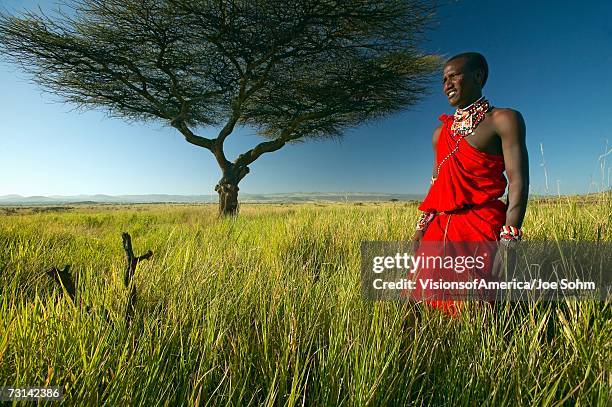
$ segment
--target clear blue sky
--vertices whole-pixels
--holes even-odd
[[[429,34],[423,50],[448,56],[465,51],[479,51],[487,57],[491,74],[484,93],[495,106],[516,108],[526,119],[532,192],[544,193],[544,179],[540,151],[543,142],[547,166],[550,192],[557,193],[557,179],[561,194],[587,192],[592,181],[602,185],[598,157],[604,152],[606,139],[612,140],[612,2],[453,1],[442,7],[438,14],[439,22]],[[0,194],[42,195],[167,193],[172,194],[210,194],[220,174],[212,155],[206,150],[187,144],[175,130],[157,125],[127,124],[118,119],[109,119],[100,111],[74,112],[71,106],[57,103],[55,97],[41,92],[18,68],[0,63]],[[347,132],[343,141],[311,142],[287,146],[279,151],[263,156],[251,166],[251,173],[241,183],[241,192],[262,193],[305,191],[425,193],[431,171],[431,133],[441,112],[452,113],[437,81],[432,84],[430,95],[409,111]],[[228,157],[232,158],[260,141],[249,129],[242,129],[227,140]],[[10,10],[37,7],[48,8],[55,2],[46,0],[1,0],[2,6]],[[612,153],[606,158],[612,163]]]

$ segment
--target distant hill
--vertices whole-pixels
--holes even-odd
[[[160,194],[138,195],[119,195],[115,196],[99,194],[93,195],[59,196],[22,196],[13,194],[0,196],[0,205],[50,205],[73,204],[112,203],[217,203],[218,195],[172,195]],[[241,202],[259,203],[312,202],[329,201],[333,202],[382,201],[411,201],[423,199],[423,195],[413,194],[356,193],[355,192],[345,193],[334,192],[330,193],[316,193],[298,192],[294,193],[264,194],[240,194],[239,198]]]

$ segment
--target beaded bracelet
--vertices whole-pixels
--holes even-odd
[[[416,230],[419,231],[424,231],[426,230],[428,226],[434,218],[436,214],[436,212],[426,212],[421,215],[416,225]]]
[[[515,241],[517,242],[522,240],[523,234],[522,230],[518,228],[513,226],[506,225],[504,226],[503,226],[500,232],[500,241]]]

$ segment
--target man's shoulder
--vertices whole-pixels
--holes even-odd
[[[436,146],[441,132],[444,125],[443,123],[439,125],[434,129],[433,134],[432,140],[434,147]]]
[[[501,125],[505,125],[509,124],[518,123],[523,120],[521,113],[517,110],[510,108],[494,108],[492,112],[490,113],[494,123]]]
[[[491,119],[498,135],[503,138],[506,135],[516,135],[524,137],[525,131],[525,122],[520,112],[514,109],[508,108],[495,108],[491,113]]]

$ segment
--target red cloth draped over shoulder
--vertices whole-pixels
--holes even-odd
[[[468,205],[479,205],[500,198],[504,194],[507,183],[503,174],[504,170],[504,161],[502,155],[492,155],[481,151],[470,145],[466,139],[461,139],[458,150],[445,160],[439,169],[436,180],[431,187],[426,197],[419,207],[420,211],[432,211],[443,212],[456,210]],[[453,121],[453,116],[444,114],[439,117],[443,124],[436,147],[437,166],[457,146],[457,142],[451,135],[451,128]]]

